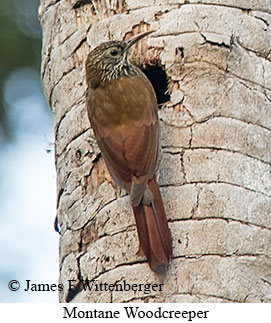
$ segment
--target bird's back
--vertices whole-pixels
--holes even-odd
[[[144,74],[139,69],[139,74],[128,76],[124,75],[117,79],[101,83],[96,89],[92,89],[89,93],[88,104],[88,111],[92,126],[100,148],[110,173],[117,183],[129,191],[129,186],[133,175],[137,177],[145,176],[148,177],[152,173],[156,166],[159,142],[159,135],[156,96],[151,84]]]

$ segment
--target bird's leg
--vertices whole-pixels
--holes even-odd
[[[139,206],[139,205],[141,202],[147,186],[148,178],[147,176],[143,176],[139,177],[133,176],[132,179],[131,189],[129,193],[130,197],[130,201],[132,206]]]
[[[144,193],[143,198],[143,205],[151,205],[153,201],[154,197],[153,198],[153,194],[150,189],[148,185],[147,186]]]

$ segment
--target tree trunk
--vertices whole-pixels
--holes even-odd
[[[60,241],[60,282],[65,286],[59,297],[61,302],[271,302],[271,165],[271,28],[271,6],[267,0],[192,0],[188,1],[154,0],[67,1],[41,0],[40,17],[43,29],[42,65],[41,69],[44,91],[54,113],[55,129],[55,149],[57,176],[57,217],[61,234]],[[84,63],[90,49],[102,42],[114,39],[121,40],[148,28],[157,30],[146,40],[142,40],[132,53],[132,60],[145,68],[163,68],[167,75],[170,100],[160,108],[162,154],[159,182],[173,239],[173,260],[165,277],[152,273],[144,258],[137,257],[138,241],[134,219],[127,195],[116,187],[106,169],[88,121],[85,104],[86,88]],[[151,283],[164,284],[161,291],[87,291],[78,283],[80,279],[94,280],[98,283],[113,283],[142,284]],[[69,292],[69,280],[74,280],[74,288]]]

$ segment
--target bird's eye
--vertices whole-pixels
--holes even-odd
[[[110,52],[110,55],[114,57],[118,55],[119,53],[120,52],[116,49],[112,49]]]

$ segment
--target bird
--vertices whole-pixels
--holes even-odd
[[[106,166],[114,182],[128,193],[135,219],[139,241],[138,255],[146,257],[150,268],[156,273],[165,273],[169,266],[172,255],[172,240],[156,175],[159,160],[160,142],[160,128],[156,95],[152,85],[141,69],[130,62],[130,49],[136,43],[153,32],[153,29],[135,35],[129,39],[121,41],[113,40],[102,43],[90,51],[85,63],[85,67],[87,86],[86,102],[88,117]]]

